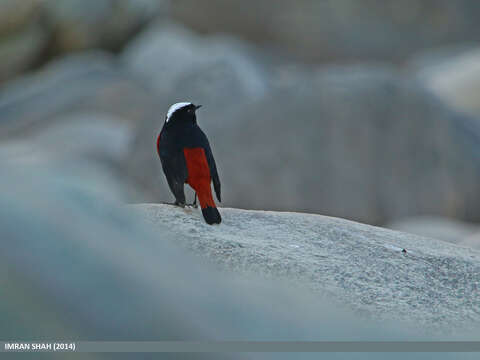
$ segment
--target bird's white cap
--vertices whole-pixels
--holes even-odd
[[[169,109],[167,113],[166,120],[166,122],[168,122],[174,113],[178,110],[182,108],[193,104],[189,102],[180,102],[172,105]]]

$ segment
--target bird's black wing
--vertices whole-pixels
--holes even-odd
[[[207,140],[207,146],[204,148],[208,163],[212,180],[213,182],[214,188],[218,201],[221,202],[221,185],[216,165],[214,157],[209,144]]]
[[[178,156],[173,157],[168,159],[162,159],[161,157],[162,167],[164,172],[169,186],[178,204],[186,204],[184,189],[184,184],[187,178],[188,174],[187,168],[185,160],[183,153],[179,153]]]
[[[168,145],[168,140],[164,138],[160,139],[163,134],[160,134],[157,141],[157,149],[161,162],[163,170],[170,188],[175,197],[177,203],[182,204],[186,204],[184,189],[184,184],[188,176],[188,172],[184,154],[176,148]]]

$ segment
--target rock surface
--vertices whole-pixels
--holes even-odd
[[[283,277],[308,286],[320,295],[334,298],[360,314],[382,320],[393,320],[404,322],[413,322],[422,329],[431,328],[454,333],[456,329],[478,323],[480,319],[480,252],[439,241],[352,222],[340,219],[308,214],[253,211],[221,208],[223,220],[221,225],[212,227],[204,223],[199,210],[178,208],[167,205],[143,204],[128,207],[157,226],[160,232],[170,228],[175,232],[179,243],[198,254],[206,256],[222,267],[233,271],[261,274],[268,277]]]
[[[468,277],[475,275],[476,268],[472,264],[477,255],[470,258],[455,250],[445,261],[452,266],[447,269],[436,262],[446,249],[419,248],[416,255],[403,255],[395,248],[383,247],[385,241],[397,245],[411,245],[412,237],[354,224],[302,214],[274,214],[225,210],[225,224],[215,228],[204,226],[199,216],[161,207],[124,209],[117,202],[124,192],[114,178],[88,167],[62,168],[21,166],[1,160],[3,171],[0,184],[5,191],[0,192],[0,280],[4,294],[0,299],[0,337],[6,339],[78,339],[95,341],[222,340],[374,340],[427,339],[416,331],[403,329],[401,324],[361,322],[346,309],[340,309],[308,291],[299,284],[283,283],[278,280],[220,273],[203,259],[188,254],[177,245],[189,243],[198,250],[203,247],[220,262],[238,263],[240,268],[247,268],[273,275],[286,264],[292,275],[296,273],[296,256],[310,243],[319,260],[331,264],[324,255],[338,256],[337,280],[357,263],[361,270],[366,246],[350,242],[348,231],[335,225],[355,227],[357,235],[363,231],[375,233],[371,255],[380,265],[371,264],[374,271],[384,266],[385,274],[375,274],[380,286],[392,275],[386,270],[397,264],[402,269],[395,285],[399,285],[409,263],[414,285],[432,276],[439,281],[435,294],[443,292],[446,280],[428,271],[437,268],[446,269],[452,291]],[[329,222],[327,237],[337,238],[338,251],[331,245],[318,252],[327,239],[319,239],[316,245],[308,238],[312,232],[308,228],[316,219]],[[161,354],[165,359],[244,359],[243,354]],[[455,314],[445,313],[446,321],[468,316],[477,298],[478,291]],[[345,278],[345,288],[351,288],[358,281],[359,290],[369,283],[368,274],[357,273]],[[294,241],[278,233],[286,227],[294,226],[306,233]],[[82,356],[91,359],[130,359],[132,354],[97,354]],[[249,359],[290,359],[292,354],[248,354]],[[237,234],[232,234],[232,214],[246,221]],[[157,220],[159,227],[148,226],[140,217],[146,217],[145,210]],[[444,353],[435,356],[440,359],[474,358]],[[301,359],[318,359],[318,354],[304,353],[294,357]],[[155,359],[159,354],[136,354],[135,359]],[[364,354],[355,358],[382,359],[383,355]],[[447,310],[453,300],[447,296],[440,310]],[[35,358],[52,359],[52,353],[38,353]],[[403,291],[420,294],[422,290],[406,286]],[[248,225],[262,225],[264,232],[256,232]],[[269,239],[261,235],[269,231],[278,239]],[[391,354],[390,359],[404,359],[404,354]],[[338,354],[338,359],[352,359],[351,354]],[[242,260],[240,250],[252,254]],[[470,294],[467,288],[457,301]],[[311,257],[306,257],[304,264],[310,265]],[[415,271],[428,270],[423,276]],[[425,266],[417,260],[424,257]],[[474,271],[464,275],[460,270]],[[318,278],[324,269],[319,267]]]

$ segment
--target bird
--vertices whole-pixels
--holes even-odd
[[[213,198],[211,186],[212,181],[218,202],[221,202],[221,185],[214,157],[207,137],[197,123],[196,111],[203,105],[195,105],[190,102],[181,102],[171,105],[167,112],[163,126],[157,138],[157,150],[168,185],[175,198],[174,205],[185,207],[186,203],[184,189],[184,184],[188,184],[195,192],[195,206],[197,195],[199,200],[202,213],[207,225],[220,224],[222,219]]]

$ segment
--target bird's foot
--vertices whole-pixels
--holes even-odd
[[[172,206],[176,206],[184,208],[185,206],[184,202],[182,205],[182,203],[174,202],[175,203],[169,202],[160,202],[160,204],[170,205]]]
[[[185,208],[186,204],[182,202],[175,201],[174,205],[182,208]]]
[[[194,200],[192,204],[188,204],[186,205],[196,209],[197,207],[198,209],[197,200],[197,194],[195,191],[195,195]]]

